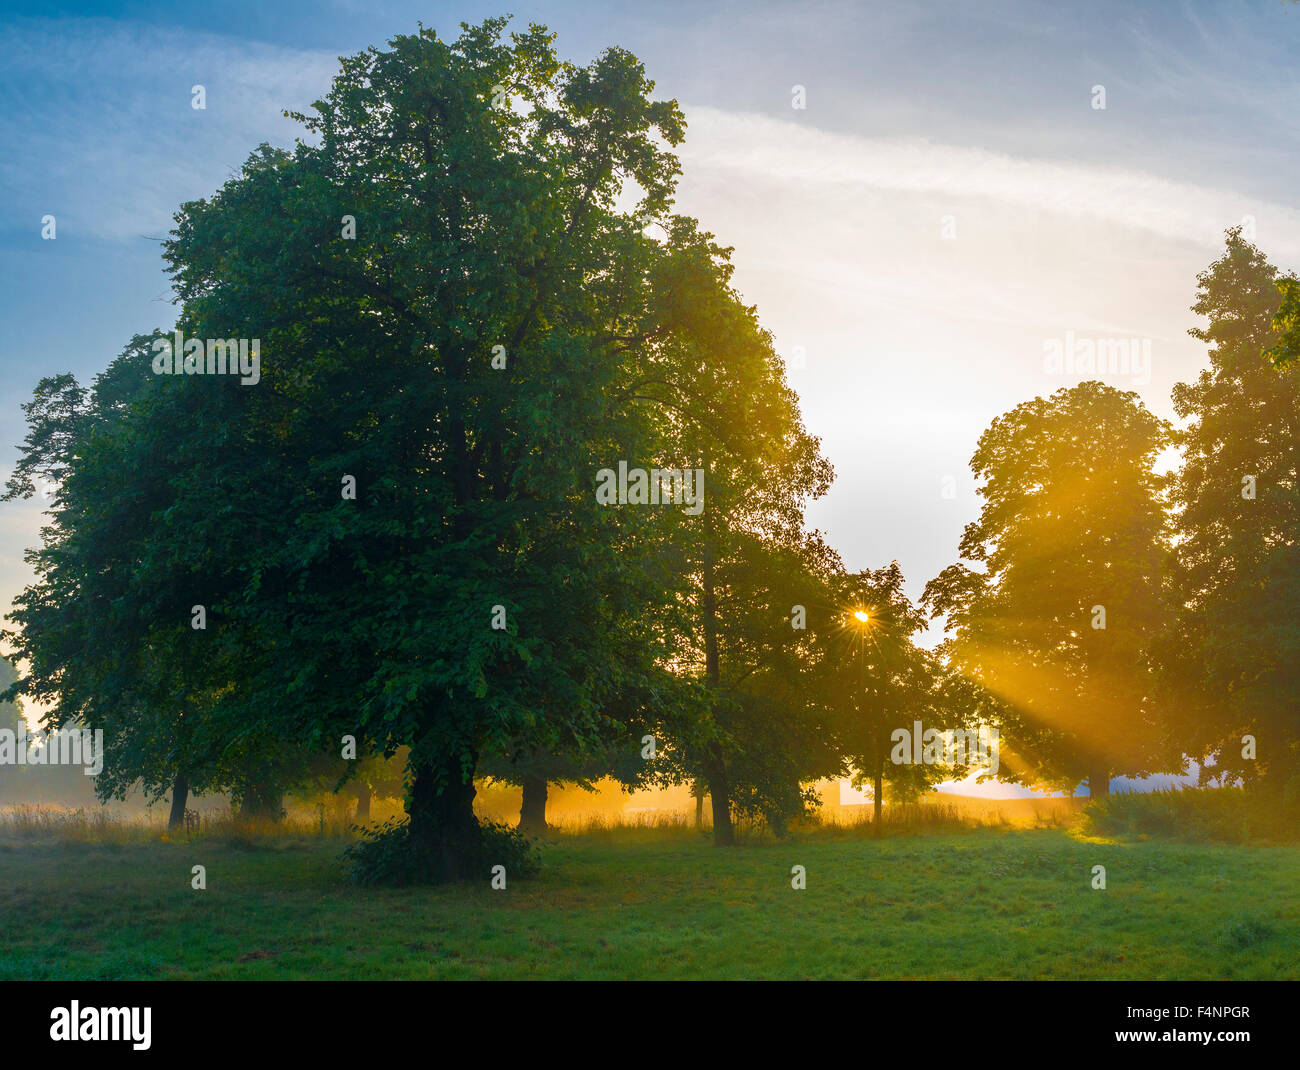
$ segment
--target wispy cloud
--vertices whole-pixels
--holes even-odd
[[[25,20],[0,28],[0,47],[7,59],[0,81],[0,99],[23,100],[26,107],[0,111],[0,141],[8,149],[0,161],[0,181],[11,207],[55,213],[63,227],[110,241],[166,232],[179,201],[207,195],[231,174],[261,140],[288,145],[300,129],[282,116],[283,109],[303,109],[327,89],[338,57],[220,36],[95,19]],[[206,110],[191,107],[191,86],[205,86]]]
[[[921,139],[883,139],[828,132],[797,122],[699,107],[686,109],[691,130],[682,154],[688,174],[713,173],[743,184],[813,190],[842,201],[866,191],[924,195],[955,201],[983,198],[1019,212],[1043,212],[1067,218],[1096,220],[1211,249],[1222,244],[1224,230],[1251,215],[1257,222],[1260,247],[1286,263],[1300,258],[1300,210],[1229,191],[1182,182],[1098,161],[1059,161],[1019,158],[985,149],[937,144]]]

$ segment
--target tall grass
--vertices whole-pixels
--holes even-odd
[[[880,828],[876,828],[873,810],[870,806],[846,807],[826,812],[819,812],[801,823],[801,827],[821,830],[833,836],[863,837],[908,835],[959,831],[980,827],[987,822],[968,814],[953,804],[935,802],[909,802],[883,805]]]
[[[623,834],[631,832],[666,833],[695,831],[692,817],[688,817],[686,813],[677,811],[644,811],[622,814],[596,813],[564,815],[548,826],[552,831],[561,835],[605,837],[615,833]]]
[[[708,818],[697,828],[693,815],[680,811],[656,811],[614,815],[607,814],[572,816],[549,828],[552,835],[590,837],[606,842],[672,837],[712,837],[712,825]],[[981,818],[965,813],[957,806],[944,803],[922,802],[886,805],[882,812],[881,834],[886,836],[934,834],[984,827],[1002,827],[1008,824],[1002,817]],[[871,807],[850,807],[816,811],[791,823],[788,835],[796,839],[811,838],[847,839],[874,836],[876,832]],[[737,841],[742,844],[774,841],[781,838],[764,821],[738,817],[733,822]],[[1047,819],[1054,828],[1061,823],[1059,819]]]
[[[218,840],[233,846],[250,846],[275,840],[292,839],[351,839],[355,836],[351,819],[323,810],[317,814],[292,814],[280,821],[242,817],[225,810],[200,814],[197,828],[168,829],[165,815],[157,812],[135,813],[115,813],[107,809],[20,805],[0,809],[0,842],[21,843],[45,842],[58,843],[141,843],[158,840]]]
[[[106,809],[26,805],[0,809],[0,842],[116,843],[207,840],[247,849],[271,845],[272,841],[319,839],[349,841],[356,839],[357,823],[346,811],[325,805],[295,806],[280,822],[239,816],[228,809],[200,813],[197,828],[167,829],[165,812],[116,812]],[[670,810],[621,812],[564,812],[553,819],[548,831],[551,837],[582,837],[608,842],[710,838],[713,830],[706,810],[703,826],[696,827],[693,813]],[[927,801],[885,805],[880,832],[884,836],[935,834],[985,827],[1008,827],[1008,822],[994,811],[980,816],[945,802]],[[788,834],[796,838],[862,838],[877,834],[870,806],[821,809],[791,823]],[[763,843],[781,838],[763,821],[738,817],[734,823],[738,843]],[[370,824],[385,818],[404,820],[400,800],[391,800],[391,805],[375,806]],[[1061,825],[1060,817],[1042,816],[1038,827]]]
[[[1175,788],[1147,792],[1115,794],[1094,803],[1084,812],[1085,830],[1107,836],[1155,837],[1193,842],[1247,843],[1300,841],[1300,827],[1291,808],[1285,806],[1282,799],[1249,793],[1239,788]]]

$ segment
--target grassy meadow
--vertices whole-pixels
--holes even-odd
[[[481,885],[369,890],[347,884],[339,857],[349,838],[345,825],[322,817],[268,828],[210,821],[197,833],[170,839],[155,825],[27,811],[0,820],[0,923],[8,936],[0,956],[0,979],[514,979],[766,978],[773,979],[1300,979],[1300,847],[1224,845],[1098,835],[1080,820],[1040,820],[1036,826],[978,825],[951,806],[896,810],[886,838],[874,839],[864,824],[810,826],[781,841],[752,831],[741,848],[716,849],[704,833],[679,822],[616,823],[600,818],[556,832],[541,845],[542,875],[493,891],[486,873]],[[191,866],[206,867],[207,890],[191,889]],[[1092,889],[1092,866],[1106,866],[1107,889]],[[790,886],[795,864],[806,869],[806,890]]]

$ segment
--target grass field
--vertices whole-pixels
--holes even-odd
[[[153,834],[85,842],[11,838],[0,843],[0,978],[155,979],[219,978],[792,978],[1255,979],[1300,977],[1300,848],[1184,845],[1160,842],[1095,842],[1065,828],[977,829],[872,840],[849,830],[826,830],[719,851],[693,830],[647,828],[557,836],[543,848],[543,875],[493,891],[488,885],[434,889],[364,890],[344,883],[339,864],[343,840],[299,833],[264,838],[214,835],[166,843]],[[206,866],[207,891],[191,890],[191,866]],[[1108,889],[1092,890],[1091,867],[1105,865]],[[791,866],[806,867],[807,890],[791,888]]]

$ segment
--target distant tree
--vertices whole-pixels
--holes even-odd
[[[355,758],[342,758],[338,752],[313,755],[306,765],[305,775],[299,778],[291,793],[297,799],[317,804],[331,798],[338,807],[347,806],[357,822],[370,821],[372,804],[375,797],[402,798],[407,755],[400,750],[391,757],[375,754],[359,755]]]
[[[18,597],[10,617],[19,627],[4,634],[32,669],[14,689],[48,705],[46,723],[51,729],[79,724],[105,733],[105,768],[94,784],[100,799],[119,798],[138,785],[150,799],[171,795],[171,827],[180,825],[190,791],[222,787],[221,744],[204,733],[203,717],[227,682],[217,658],[190,641],[194,587],[179,593],[150,577],[169,539],[178,539],[186,554],[195,551],[195,532],[172,530],[174,496],[166,461],[179,448],[177,423],[151,425],[151,434],[141,434],[140,408],[159,387],[150,369],[152,336],[137,335],[88,389],[67,374],[43,379],[24,408],[30,429],[3,498],[32,497],[39,490],[50,505],[41,548],[34,557],[38,580]]]
[[[980,689],[981,699],[973,715],[1000,726],[1005,780],[1072,788],[1086,777],[1093,797],[1106,794],[1113,774],[1140,775],[1176,766],[1180,759],[1161,744],[1146,654],[1166,615],[1163,568],[1168,540],[1155,459],[1167,442],[1167,427],[1133,395],[1092,380],[1025,403],[995,420],[981,437],[971,463],[985,501],[978,519],[966,527],[959,550],[965,561],[949,567],[927,585],[923,601],[933,616],[945,614],[952,638],[943,649],[951,668]]]
[[[610,776],[626,785],[634,784],[646,765],[628,741],[625,745],[582,755],[554,755],[522,749],[510,755],[485,755],[479,770],[492,779],[517,786],[521,789],[521,807],[518,825],[520,829],[534,835],[544,833],[548,827],[546,810],[550,785],[572,784],[588,791],[596,791],[595,782]]]
[[[918,721],[926,732],[964,727],[960,712],[941,703],[944,673],[936,657],[915,644],[915,637],[927,627],[927,618],[904,593],[904,577],[896,561],[886,568],[837,575],[832,586],[834,609],[823,622],[818,639],[823,658],[819,676],[835,715],[832,723],[842,752],[857,781],[872,785],[876,835],[880,833],[886,782],[899,799],[913,799],[927,788],[955,774],[954,767],[944,762],[913,762],[909,747],[906,762],[893,762],[896,730],[904,730],[910,740]]]
[[[1166,721],[1173,740],[1202,763],[1201,777],[1248,783],[1274,782],[1279,789],[1300,771],[1300,573],[1300,366],[1284,350],[1293,345],[1298,288],[1295,279],[1278,281],[1276,268],[1235,229],[1228,231],[1225,252],[1199,276],[1195,311],[1207,321],[1189,333],[1209,346],[1209,365],[1194,381],[1174,387],[1173,406],[1186,425],[1175,437],[1184,461],[1171,482],[1176,531],[1171,587],[1178,610],[1162,638],[1160,659],[1168,700]],[[1281,327],[1284,340],[1265,353]]]
[[[842,764],[830,723],[830,710],[816,690],[811,659],[815,624],[809,623],[825,602],[823,579],[839,562],[818,536],[797,529],[802,515],[798,476],[791,476],[781,487],[789,495],[790,526],[761,530],[764,492],[756,490],[744,507],[720,494],[702,542],[694,596],[695,628],[687,639],[697,672],[702,667],[708,713],[667,732],[676,745],[670,756],[682,769],[682,778],[704,783],[711,802],[714,842],[724,847],[735,843],[732,814],[763,819],[778,831],[819,802],[810,782],[839,774]],[[779,464],[769,475],[776,483]]]
[[[12,701],[0,701],[0,729],[6,729],[17,732],[25,726],[25,721],[16,703]],[[0,694],[6,692],[18,679],[18,674],[16,670],[8,659],[0,657]]]
[[[380,755],[373,755],[358,761],[354,773],[347,783],[347,788],[356,798],[355,818],[359,822],[370,821],[372,801],[376,798],[401,798],[404,784],[405,755],[400,752],[391,758],[386,758]]]
[[[25,722],[16,703],[11,701],[0,701],[0,731],[12,731],[16,740],[25,726]],[[18,675],[11,662],[4,658],[0,658],[0,696],[18,681]],[[19,767],[0,764],[0,792],[7,793],[15,787],[13,780],[18,774]]]
[[[593,792],[599,779],[612,778],[627,790],[673,781],[670,765],[660,755],[666,721],[690,721],[701,715],[690,679],[669,669],[666,637],[671,634],[672,608],[662,592],[671,591],[674,581],[664,577],[657,601],[649,599],[607,621],[604,648],[608,663],[588,681],[587,697],[594,717],[589,735],[576,741],[555,730],[564,720],[547,714],[547,703],[569,701],[563,693],[535,695],[536,712],[527,731],[483,750],[478,769],[482,775],[521,787],[520,830],[541,835],[547,829],[546,808],[550,784],[572,784]],[[663,537],[660,533],[649,556],[662,567]]]

